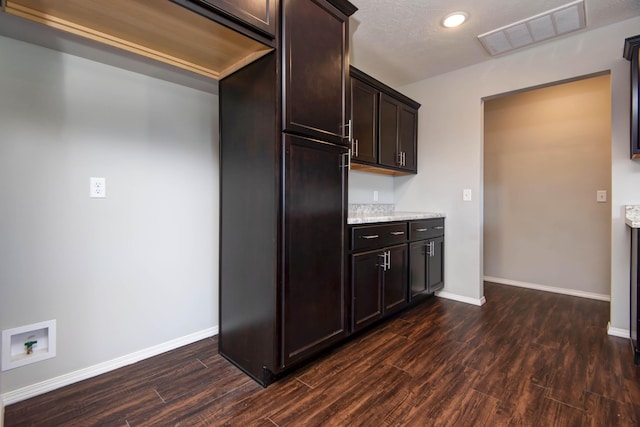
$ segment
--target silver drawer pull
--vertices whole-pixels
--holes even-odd
[[[399,231],[395,231],[397,232],[390,232],[390,234],[396,236],[400,235],[404,235],[406,233]]]
[[[439,230],[445,229],[444,228],[444,226],[437,226],[435,227],[434,228],[434,229]]]
[[[428,230],[428,228],[419,228],[414,231],[418,232],[424,232]]]
[[[364,235],[362,236],[361,237],[361,238],[366,239],[374,239],[379,237],[379,235]]]

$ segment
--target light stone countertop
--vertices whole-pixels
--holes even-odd
[[[626,210],[625,221],[628,226],[632,228],[640,228],[640,205],[628,205],[624,207]]]
[[[353,204],[349,206],[349,210],[347,224],[365,224],[383,222],[403,221],[436,218],[445,218],[445,213],[427,212],[396,212],[393,204]]]

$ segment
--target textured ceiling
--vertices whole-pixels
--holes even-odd
[[[393,86],[400,86],[484,61],[493,60],[477,39],[478,35],[566,4],[573,0],[349,0],[360,9],[352,16],[350,23],[352,38],[352,64]],[[585,31],[640,15],[640,0],[586,0],[586,15],[587,27]],[[471,18],[459,28],[446,29],[439,22],[447,14],[457,10],[467,11]],[[579,31],[568,36],[580,35]]]

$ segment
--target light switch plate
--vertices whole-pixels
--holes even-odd
[[[598,203],[603,203],[607,202],[607,191],[605,190],[598,190],[597,193],[597,199],[596,199]]]
[[[472,199],[472,190],[470,189],[464,189],[463,192],[463,201],[471,201]]]

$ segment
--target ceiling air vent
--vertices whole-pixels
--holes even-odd
[[[579,0],[517,22],[479,35],[478,38],[490,55],[498,55],[533,44],[566,34],[586,27],[586,20],[584,0]]]

